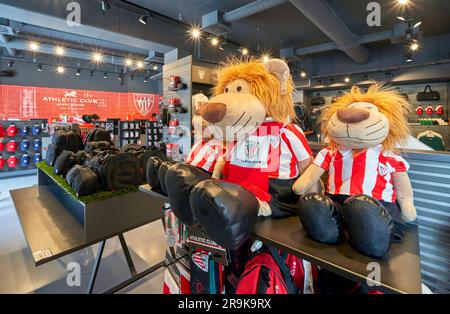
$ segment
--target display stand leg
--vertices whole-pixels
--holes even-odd
[[[137,274],[137,270],[136,272],[135,266],[131,257],[127,244],[123,235],[124,234],[120,234],[118,235],[122,248],[124,254],[132,277],[136,276]]]
[[[97,255],[95,260],[94,263],[93,271],[90,278],[88,288],[88,294],[92,294],[93,292],[94,287],[99,268],[103,253],[106,242],[106,240],[103,240],[100,244],[99,246]]]

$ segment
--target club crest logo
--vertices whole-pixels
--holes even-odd
[[[143,95],[135,94],[134,97],[134,104],[138,112],[143,116],[147,116],[152,110],[155,103],[155,98],[147,95]]]
[[[208,266],[209,256],[206,254],[199,252],[192,254],[192,259],[195,264],[196,264],[198,268],[205,272],[208,272]]]
[[[389,173],[389,169],[388,165],[386,165],[382,163],[380,163],[378,167],[378,171],[381,176],[385,176]]]
[[[200,79],[203,80],[205,77],[206,71],[204,70],[198,70],[198,74]]]
[[[257,142],[254,142],[248,141],[245,150],[246,156],[250,159],[254,159],[257,155],[259,150],[259,146]]]
[[[73,98],[77,97],[77,92],[75,91],[65,91],[64,96],[64,97],[68,97]]]

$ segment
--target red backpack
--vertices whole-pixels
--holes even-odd
[[[236,294],[298,294],[298,289],[290,275],[290,271],[282,258],[276,249],[270,248],[269,251],[262,252],[253,257],[246,265],[243,273],[240,278],[236,288]]]

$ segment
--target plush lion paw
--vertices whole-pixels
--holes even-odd
[[[406,202],[401,205],[401,209],[402,217],[406,222],[411,222],[416,220],[417,216],[417,212],[415,207],[413,203],[411,202]]]

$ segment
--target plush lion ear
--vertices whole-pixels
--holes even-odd
[[[280,59],[273,58],[268,61],[265,65],[267,71],[277,76],[278,79],[280,83],[280,89],[281,87],[280,94],[285,96],[288,92],[288,85],[290,74],[290,70],[288,64],[284,61]]]

